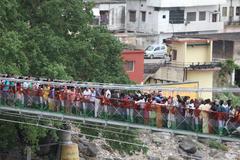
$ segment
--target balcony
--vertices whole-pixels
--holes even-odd
[[[170,23],[166,25],[167,24],[160,24],[159,27],[159,31],[165,33],[172,33],[173,31],[176,32],[195,32],[218,31],[222,31],[224,28],[224,23],[222,22],[218,22],[200,21],[195,21],[197,22],[192,22],[181,24],[170,24]]]
[[[186,63],[172,62],[168,64],[165,64],[165,66],[179,68],[187,68],[189,70],[219,70],[220,68],[220,63],[218,62],[198,62]]]
[[[148,6],[157,7],[188,7],[201,6],[205,6],[218,5],[226,3],[226,0],[210,0],[212,1],[206,0],[147,0],[147,4]]]

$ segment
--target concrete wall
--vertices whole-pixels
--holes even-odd
[[[96,8],[99,8],[100,11],[109,11],[109,24],[107,26],[108,30],[112,31],[123,30],[125,29],[125,11],[126,3],[114,3],[110,4],[97,4]]]
[[[123,61],[133,61],[134,63],[134,70],[130,72],[126,72],[128,75],[130,80],[131,80],[137,83],[142,83],[144,79],[144,51],[142,50],[136,51],[132,51],[128,50],[130,51],[124,51],[122,54]]]
[[[179,64],[183,64],[185,61],[185,55],[187,47],[186,49],[186,43],[176,43],[172,44],[169,45],[172,49],[177,50],[177,56],[176,60],[172,60],[173,65],[174,63]]]
[[[146,2],[146,0],[129,0],[128,2],[127,0],[126,13],[126,30],[128,31],[145,33],[158,34],[169,34],[175,32],[181,32],[179,33],[185,32],[208,33],[212,33],[225,30],[224,29],[224,27],[223,22],[212,22],[212,13],[217,10],[218,10],[218,5],[209,5],[205,6],[189,7],[183,8],[185,11],[185,16],[184,18],[186,21],[187,17],[187,12],[196,12],[196,21],[187,23],[185,22],[182,24],[170,24],[169,21],[169,10],[172,8],[162,8],[161,7],[159,11],[154,10],[154,7],[150,6]],[[129,19],[129,10],[136,11],[136,22],[130,22]],[[202,21],[199,21],[199,11],[206,11],[206,20]],[[146,11],[146,21],[142,23],[141,15],[141,11]],[[173,3],[171,7],[175,6]]]
[[[202,63],[207,62],[211,62],[212,58],[212,52],[210,52],[209,48],[211,47],[207,46],[187,46],[187,51],[185,56],[185,60],[184,62],[188,64],[193,63],[198,63],[198,62]]]
[[[206,0],[147,0],[147,4],[150,6],[159,7],[183,7],[198,6],[215,5],[220,5],[218,4],[226,3],[226,0],[210,0],[212,1]]]
[[[156,79],[160,79],[168,81],[172,81],[183,82],[184,71],[183,68],[176,67],[166,66],[167,67],[162,67],[155,73],[153,77]]]
[[[212,88],[213,86],[213,75],[214,71],[202,71],[198,70],[200,71],[187,71],[187,81],[195,81],[199,82],[199,88]],[[206,99],[208,98],[212,99],[212,93],[210,92],[206,92],[208,93],[199,93],[199,97]]]
[[[233,58],[238,65],[240,65],[240,41],[235,41],[234,44],[234,49],[233,53],[234,51]]]
[[[122,42],[126,44],[128,44],[132,46],[135,46],[137,50],[138,49],[145,49],[148,45],[153,44],[160,43],[163,41],[161,40],[165,38],[165,37],[160,36],[160,37],[158,35],[143,35],[130,33],[128,34],[122,33],[115,34],[116,37],[118,37],[118,39]],[[158,39],[160,38],[162,39]]]

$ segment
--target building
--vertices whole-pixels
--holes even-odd
[[[124,68],[129,77],[129,79],[137,83],[142,83],[144,78],[144,51],[142,50],[124,50],[122,54],[122,58],[124,62]]]
[[[126,30],[129,32],[153,34],[159,35],[159,41],[170,37],[174,34],[185,34],[212,33],[216,32],[223,31],[225,25],[219,20],[221,19],[219,9],[220,4],[226,3],[225,0],[188,0],[128,0],[126,7]]]
[[[219,70],[219,68],[216,64],[212,62],[212,49],[213,43],[211,40],[207,39],[183,38],[175,38],[173,39],[167,39],[166,42],[171,49],[172,63],[161,66],[157,72],[146,80],[146,83],[158,83],[163,81],[182,82],[199,82],[199,88],[213,88],[213,76],[215,71]],[[199,96],[203,98],[211,98],[213,93],[199,93]]]
[[[183,37],[188,38],[211,38],[213,41],[213,57],[212,55],[213,61],[217,61],[221,62],[226,60],[229,59],[234,60],[235,63],[239,65],[240,65],[240,32],[235,32],[231,33],[221,33],[211,34],[191,35],[186,35]],[[229,81],[231,84],[232,85],[236,85],[234,84],[240,85],[240,69],[235,70],[237,71],[234,70],[231,77],[229,77]],[[219,79],[217,78],[218,74],[216,74],[215,77],[216,77],[215,80]],[[216,80],[215,84],[218,85],[218,83]],[[221,86],[216,86],[219,87]]]
[[[125,14],[126,0],[90,0],[93,1],[95,4],[95,8],[94,6],[93,11],[95,18],[95,19],[94,23],[97,25],[102,25],[107,27],[107,29],[113,32],[117,32],[124,31],[125,27]]]
[[[221,5],[221,17],[222,21],[224,21],[226,25],[236,23],[240,24],[240,0],[227,0],[227,3]]]

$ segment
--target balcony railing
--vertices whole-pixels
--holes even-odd
[[[169,63],[165,63],[164,66],[173,67],[185,68],[194,69],[209,69],[220,68],[220,62],[167,62]]]

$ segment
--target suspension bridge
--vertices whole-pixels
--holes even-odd
[[[127,129],[144,129],[154,131],[167,132],[177,134],[189,135],[204,138],[214,139],[226,141],[236,141],[240,142],[240,138],[236,136],[226,135],[219,135],[216,130],[219,118],[215,116],[220,114],[212,111],[197,111],[208,114],[209,127],[211,131],[203,133],[195,128],[193,121],[196,120],[195,109],[191,109],[183,108],[185,113],[188,112],[192,114],[191,121],[186,120],[186,116],[182,114],[181,110],[178,108],[173,108],[170,103],[169,105],[144,102],[136,103],[136,101],[130,100],[125,100],[118,98],[107,98],[94,96],[95,99],[104,99],[105,102],[98,102],[96,111],[96,101],[92,101],[86,97],[82,91],[82,98],[76,99],[78,98],[71,99],[72,89],[94,88],[99,89],[125,91],[141,91],[158,90],[172,92],[209,92],[222,93],[229,92],[240,93],[240,88],[203,88],[199,89],[193,88],[165,88],[158,85],[136,85],[114,84],[86,82],[62,82],[31,80],[12,78],[0,77],[2,82],[1,101],[3,102],[0,107],[0,115],[13,115],[23,117],[30,117],[35,120],[48,119],[53,119],[59,121],[67,121],[80,122],[84,124],[91,124],[89,123],[100,124],[106,126],[112,126],[123,127]],[[69,94],[70,98],[62,99],[55,95],[61,92],[61,88],[64,94]],[[169,114],[174,115],[175,126],[171,125],[169,127]],[[55,91],[54,95],[50,96],[52,88]],[[233,122],[235,126],[239,126],[239,122]],[[7,86],[8,89],[6,93],[3,88]],[[48,95],[44,98],[44,91],[46,91]],[[0,121],[9,121],[6,119],[0,119]],[[6,80],[10,84],[5,85]],[[43,91],[42,96],[39,92]],[[29,86],[25,87],[27,83]],[[21,86],[19,89],[19,83]],[[46,87],[50,87],[47,90]]]

